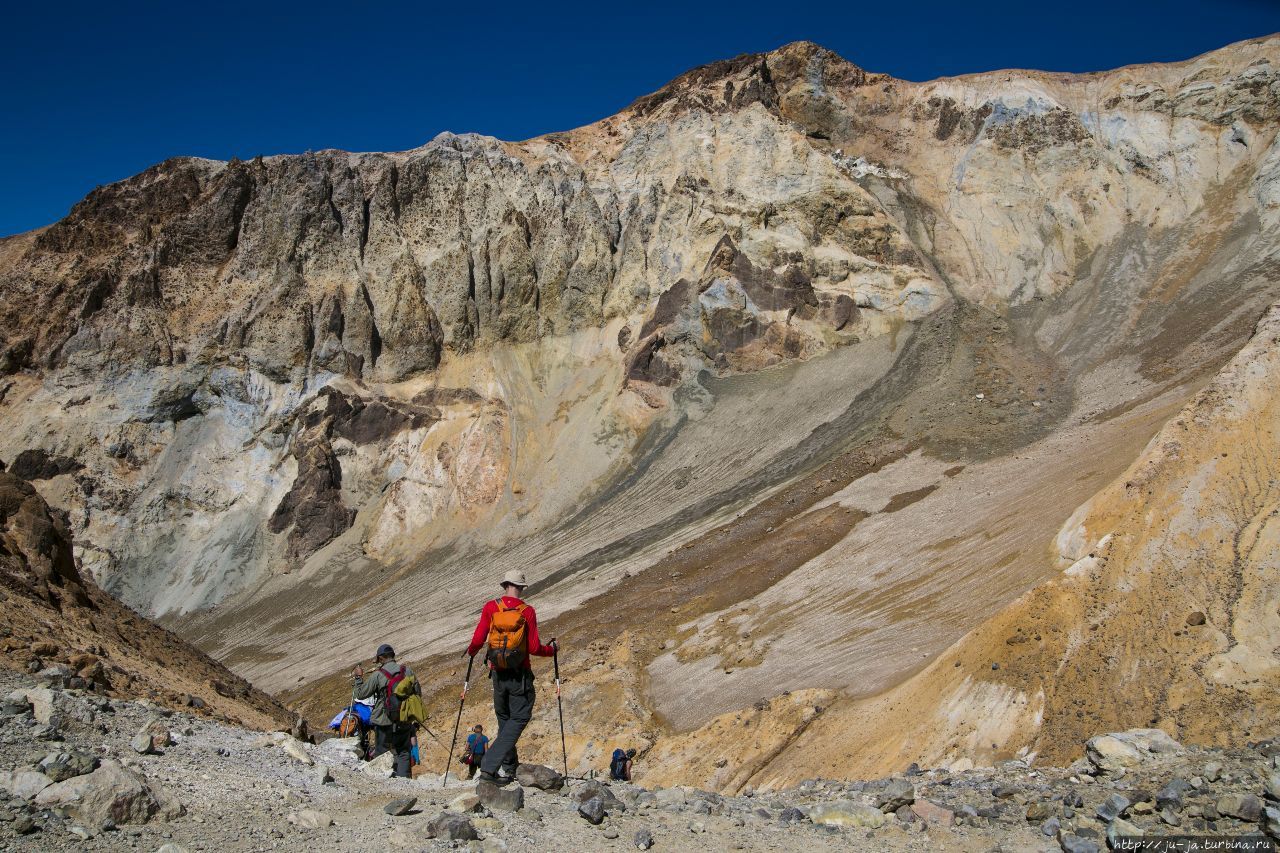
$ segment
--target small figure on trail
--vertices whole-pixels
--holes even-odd
[[[370,720],[375,732],[375,746],[370,758],[375,758],[387,751],[394,752],[393,775],[406,778],[411,777],[412,749],[417,725],[423,721],[420,688],[409,666],[397,664],[394,651],[390,645],[383,644],[378,648],[375,658],[377,667],[366,680],[362,665],[358,665],[352,670],[354,694],[357,699],[374,697],[375,701]]]
[[[610,780],[625,781],[631,781],[632,760],[636,754],[636,749],[629,749],[625,751],[617,747],[613,752],[610,764]]]
[[[535,688],[530,656],[552,657],[558,649],[555,639],[546,645],[540,643],[534,609],[519,598],[527,586],[524,572],[514,570],[506,573],[501,582],[503,594],[500,598],[486,602],[466,654],[473,657],[483,647],[487,648],[486,655],[493,687],[494,709],[498,722],[497,735],[480,763],[480,780],[504,785],[513,779],[519,763],[516,743],[532,716],[535,697]]]
[[[466,779],[472,779],[477,772],[487,750],[489,739],[483,732],[483,726],[478,723],[467,737],[466,744],[466,750],[463,758],[468,767]]]

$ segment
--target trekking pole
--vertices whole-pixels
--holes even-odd
[[[553,659],[555,683],[557,703],[559,714],[560,731],[562,744],[562,756],[564,771],[564,776],[568,778],[567,761],[567,750],[565,744],[565,739],[562,702],[558,661],[558,645],[553,637],[552,642],[555,649],[553,653]]]
[[[453,751],[455,746],[468,687],[474,661],[474,655],[470,656],[464,683],[461,694],[459,710],[455,724],[455,728],[446,759],[446,766],[441,783],[443,788],[447,782],[447,775],[453,759]]]

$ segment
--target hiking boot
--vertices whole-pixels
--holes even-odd
[[[508,777],[492,774],[482,770],[478,775],[480,782],[487,782],[499,786],[505,786],[514,780],[510,777]]]

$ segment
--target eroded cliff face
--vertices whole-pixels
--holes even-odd
[[[415,658],[452,648],[493,578],[511,564],[531,572],[542,613],[582,649],[617,636],[616,612],[631,613],[632,717],[607,723],[652,741],[791,690],[872,695],[902,682],[962,635],[1059,570],[1049,544],[1071,514],[1133,461],[1148,439],[1247,341],[1262,310],[1279,296],[1280,39],[1238,44],[1188,62],[1079,76],[1010,71],[914,84],[865,71],[810,43],[700,67],[600,123],[519,143],[447,134],[414,151],[385,154],[331,152],[226,163],[181,158],[95,192],[53,227],[0,241],[0,368],[5,371],[0,458],[24,457],[46,499],[68,512],[83,567],[135,607],[181,619],[182,630],[253,678],[325,677],[389,632]],[[565,661],[586,680],[595,655]]]

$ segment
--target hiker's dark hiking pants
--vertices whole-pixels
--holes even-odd
[[[483,773],[495,774],[500,767],[506,770],[509,775],[514,775],[519,762],[516,744],[521,734],[531,719],[535,697],[534,677],[531,670],[520,668],[512,671],[492,670],[495,714],[498,722],[498,731],[496,737],[484,755],[480,768]]]
[[[371,758],[375,758],[390,749],[394,754],[393,775],[397,777],[411,778],[411,748],[412,728],[408,725],[393,725],[385,726],[379,725],[374,727],[375,731],[375,747]]]

